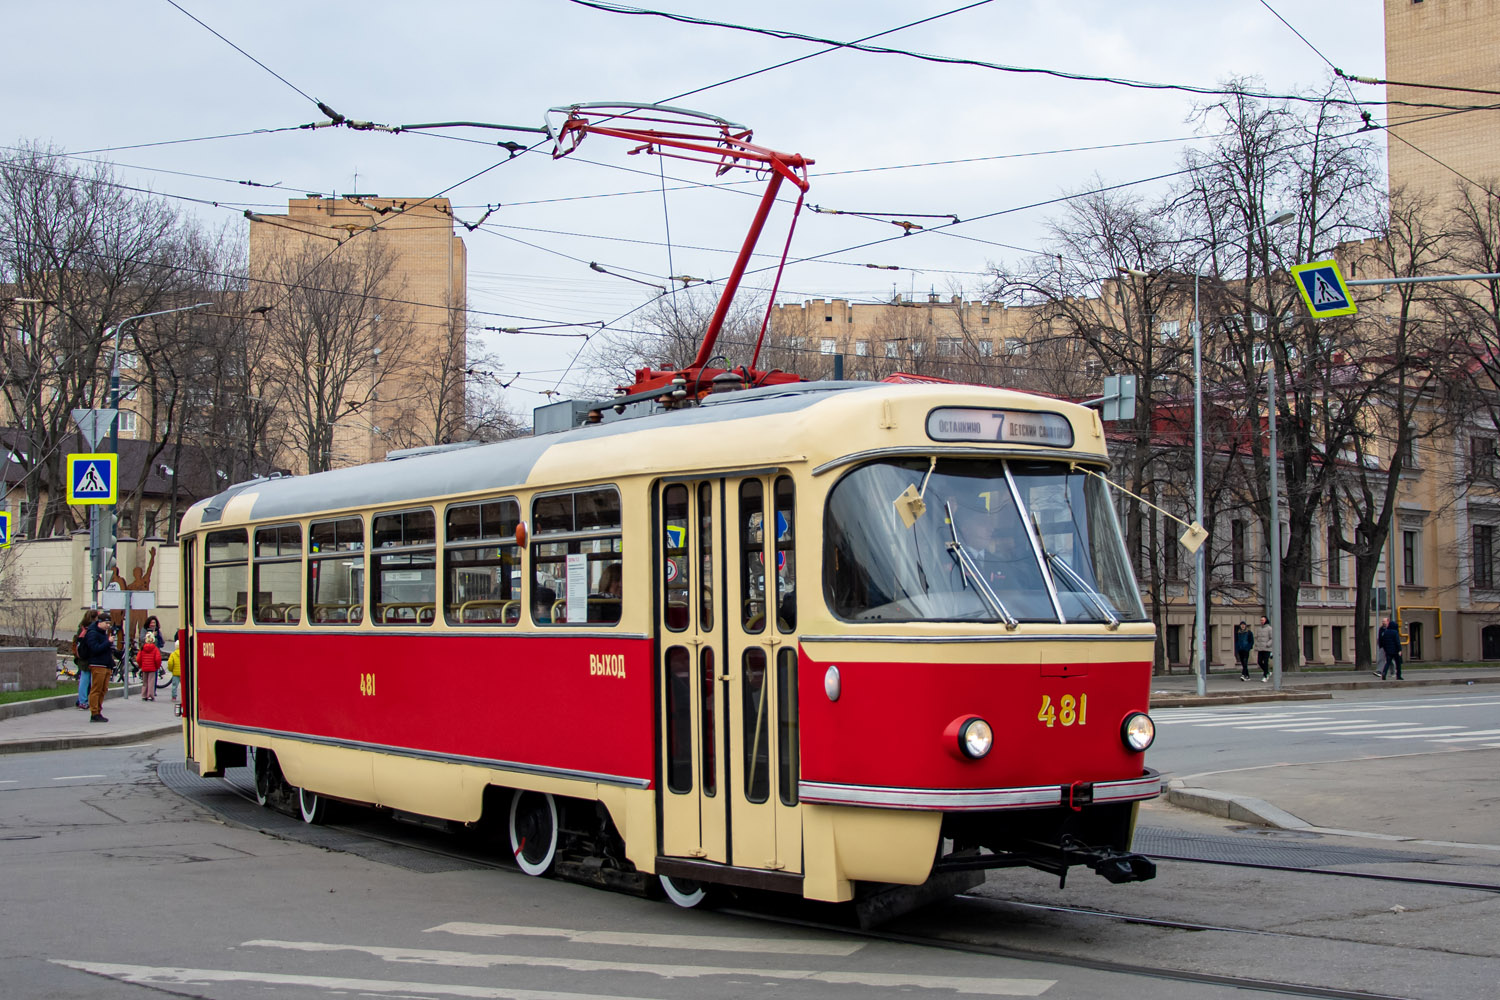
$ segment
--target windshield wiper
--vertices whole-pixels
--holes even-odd
[[[1089,582],[1061,557],[1048,551],[1042,534],[1033,512],[1032,524],[1039,547],[1048,566],[1061,568],[1064,573],[1089,599],[1106,619],[1108,628],[1112,630],[1119,628],[1120,621],[1107,601]]]
[[[947,550],[961,568],[966,581],[972,581],[976,591],[992,613],[1003,620],[1008,630],[1015,630],[1020,622],[1008,612],[1004,605],[985,580],[958,537],[956,522],[950,501],[945,503],[952,540],[946,543]]]

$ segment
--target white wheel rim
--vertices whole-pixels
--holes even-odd
[[[545,874],[550,868],[555,857],[558,835],[557,811],[555,801],[550,793],[536,793],[518,792],[512,798],[509,814],[508,828],[510,845],[514,859],[522,871],[529,875],[538,876]],[[550,835],[544,856],[537,862],[530,861],[522,852],[523,843],[516,826],[519,805],[523,795],[540,795],[548,810],[550,822]]]
[[[305,823],[312,824],[319,818],[320,808],[322,804],[318,795],[303,788],[299,788],[298,792],[301,817]]]
[[[252,776],[252,785],[257,803],[264,808],[269,802],[269,795],[262,789],[260,772],[257,767],[258,761],[258,748],[250,747],[247,751],[247,757]]]
[[[685,908],[693,908],[702,902],[706,895],[706,889],[700,885],[694,892],[684,892],[676,886],[671,877],[666,875],[659,875],[659,881],[667,897],[676,905]]]

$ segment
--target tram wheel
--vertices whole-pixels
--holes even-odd
[[[304,788],[298,788],[298,794],[299,812],[303,821],[310,825],[321,825],[326,821],[327,811],[327,802],[319,795]]]
[[[280,781],[280,772],[275,756],[271,751],[250,746],[247,750],[248,762],[252,771],[255,799],[260,806],[267,807]]]
[[[707,896],[707,888],[703,883],[689,879],[675,879],[671,876],[663,874],[658,876],[662,888],[667,898],[679,907],[692,908],[701,904]]]
[[[509,815],[509,841],[513,856],[522,871],[531,876],[544,876],[551,872],[555,860],[558,841],[558,812],[555,799],[551,794],[520,790],[512,797]]]

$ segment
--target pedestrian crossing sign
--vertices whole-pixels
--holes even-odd
[[[0,548],[10,547],[11,543],[11,523],[10,519],[11,515],[8,511],[0,510]]]
[[[1324,318],[1356,314],[1357,307],[1336,262],[1332,260],[1323,260],[1293,266],[1290,271],[1304,302],[1313,318]]]
[[[71,505],[114,504],[116,500],[118,458],[117,454],[99,453],[69,454],[66,461],[67,484],[67,502]]]

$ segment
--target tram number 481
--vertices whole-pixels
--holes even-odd
[[[1083,693],[1076,698],[1070,694],[1062,696],[1055,707],[1050,696],[1044,693],[1037,718],[1049,728],[1059,723],[1063,726],[1086,725],[1087,695]]]
[[[360,673],[359,678],[359,686],[360,694],[364,696],[375,696],[375,675],[372,673]]]

